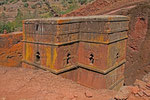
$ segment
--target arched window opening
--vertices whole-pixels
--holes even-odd
[[[38,52],[36,52],[36,62],[39,62],[41,57],[40,58],[40,53]]]
[[[91,53],[89,59],[91,64],[95,63],[94,62],[94,55],[92,54]]]
[[[70,58],[71,54],[69,52],[67,55],[67,59],[66,63],[69,64],[70,62],[71,56]]]

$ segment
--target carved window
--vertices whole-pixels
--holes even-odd
[[[35,30],[38,31],[39,29],[39,24],[36,24],[35,26]]]
[[[35,54],[36,58],[36,62],[39,62],[41,57],[40,56],[40,52],[36,52],[36,56]]]
[[[93,64],[94,62],[94,55],[92,54],[90,54],[89,61],[90,59],[90,64]]]
[[[69,52],[67,55],[66,63],[69,64],[70,63],[71,55]]]
[[[119,52],[116,54],[116,59],[118,59],[120,57]]]

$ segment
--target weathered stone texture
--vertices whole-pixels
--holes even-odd
[[[131,9],[124,9],[124,11],[122,11],[114,13],[115,14],[122,14],[130,17],[129,30],[128,35],[127,52],[127,61],[125,70],[125,81],[126,85],[130,85],[133,84],[136,79],[140,79],[146,74],[150,71],[150,69],[147,67],[150,63],[150,28],[150,4],[146,3],[148,4],[142,4],[138,5]]]
[[[93,88],[98,88],[96,89],[105,88],[114,89],[118,86],[122,86],[124,77],[123,73],[126,60],[126,49],[127,33],[129,20],[128,17],[122,16],[90,16],[88,17],[74,17],[62,18],[42,19],[28,20],[24,21],[24,56],[23,63],[25,63],[38,67],[49,70],[53,73],[62,75],[64,77],[75,81],[83,85]],[[27,68],[28,66],[24,64]]]
[[[22,50],[22,42],[21,44],[22,37],[22,33],[20,32],[14,32],[16,33],[5,34],[1,34],[0,37],[0,65],[2,66],[15,67],[19,67],[21,66],[22,52],[23,48]]]

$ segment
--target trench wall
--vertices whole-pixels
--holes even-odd
[[[22,36],[22,32],[14,32],[16,33],[5,34],[1,34],[0,37],[0,66],[15,67],[21,67],[22,51],[22,42],[21,44]]]
[[[126,80],[127,85],[132,84],[135,80],[136,79],[141,79],[144,75],[149,73],[150,72],[150,68],[148,66],[150,63],[150,7],[144,5],[142,6],[138,6],[133,9],[132,9],[128,12],[130,13],[129,16],[131,17],[130,28],[128,33],[129,39],[128,38],[127,55],[127,59],[125,75],[127,77]]]
[[[125,83],[126,85],[130,85],[134,83],[136,79],[142,79],[142,77],[150,72],[149,64],[150,64],[150,28],[150,4],[148,3],[142,3],[144,4],[139,4],[133,7],[129,8],[120,9],[119,11],[112,13],[109,14],[118,15],[122,15],[129,16],[130,18],[129,28],[128,35],[127,52],[127,60],[125,70],[125,74],[124,72],[125,78]]]

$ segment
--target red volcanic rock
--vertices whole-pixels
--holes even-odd
[[[140,90],[137,86],[133,87],[132,88],[132,92],[133,94],[137,94]]]
[[[150,82],[146,84],[147,88],[149,88],[150,90]]]
[[[93,96],[92,92],[88,91],[86,91],[85,94],[85,96],[89,98],[93,97]]]
[[[143,100],[143,98],[137,97],[136,97],[133,95],[132,95],[126,100]],[[144,98],[144,100],[145,100],[145,99]]]
[[[147,82],[150,80],[147,78],[145,78],[144,81]]]
[[[7,34],[7,30],[4,30],[3,34]]]
[[[146,97],[144,96],[149,97],[150,97],[150,84],[140,80],[135,80],[137,81],[133,84],[137,86],[133,87],[132,92],[132,93],[141,97]],[[138,85],[139,88],[137,88]]]
[[[16,67],[21,67],[22,54],[23,46],[22,41],[21,43],[22,38],[22,34],[21,32],[18,32],[14,33],[4,34],[0,35],[0,42],[1,40],[0,47],[0,64],[1,66]]]
[[[137,93],[140,97],[144,96],[143,92],[141,91]]]
[[[143,77],[142,80],[145,82],[150,85],[150,73],[149,73]],[[150,66],[146,66],[149,68],[150,68]]]
[[[146,90],[146,83],[140,80],[136,80],[134,84],[134,85],[139,87],[140,89],[145,90]]]
[[[114,98],[117,100],[124,100],[128,99],[128,98],[131,94],[131,90],[132,92],[131,87],[127,86],[125,86],[121,87],[121,88],[118,92],[116,96]]]
[[[77,100],[75,99],[79,96],[78,95],[70,93],[70,94],[67,95],[67,99],[72,100]]]
[[[135,80],[137,81],[133,84],[136,86],[125,86],[121,88],[115,97],[115,100],[150,100],[150,89],[145,87],[149,86],[149,84],[145,82],[140,80]]]
[[[146,90],[142,92],[144,93],[147,97],[150,97],[150,90]]]

